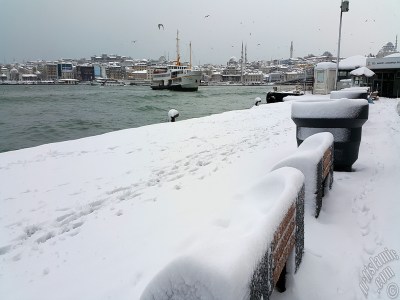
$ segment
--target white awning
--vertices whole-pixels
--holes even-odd
[[[360,67],[350,72],[351,75],[358,76],[362,76],[371,77],[375,75],[375,73],[366,67]]]

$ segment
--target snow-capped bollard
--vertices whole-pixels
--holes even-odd
[[[179,112],[175,109],[171,109],[168,113],[169,121],[171,122],[175,122],[175,120],[178,116],[179,118]]]
[[[256,97],[255,100],[255,106],[259,106],[257,105],[261,104],[261,98],[260,97]]]

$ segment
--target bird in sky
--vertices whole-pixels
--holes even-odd
[[[158,29],[161,30],[161,27],[164,31],[164,25],[162,24],[158,24]]]
[[[137,40],[132,40],[131,43],[133,43],[133,44],[137,42]]]
[[[260,46],[262,44],[258,43],[257,46]]]
[[[207,15],[203,18],[207,18],[211,16],[210,15]]]

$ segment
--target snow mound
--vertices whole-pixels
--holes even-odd
[[[140,299],[144,300],[153,299],[231,299],[231,300],[248,298],[250,293],[250,283],[257,266],[267,251],[276,230],[289,208],[296,200],[304,182],[304,175],[297,169],[286,167],[271,172],[252,186],[232,198],[229,210],[230,219],[229,226],[221,230],[209,231],[203,241],[186,253],[172,261],[157,274],[146,287]]]
[[[292,118],[356,118],[360,115],[362,111],[362,107],[368,106],[368,101],[363,99],[341,99],[329,101],[316,101],[312,102],[312,98],[310,102],[305,101],[303,102],[294,102],[292,105]]]

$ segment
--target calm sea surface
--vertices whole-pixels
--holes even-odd
[[[232,110],[251,108],[256,97],[261,97],[264,103],[266,93],[272,87],[260,86],[218,86],[200,87],[198,92],[153,91],[147,86],[107,86],[103,87],[86,85],[66,86],[10,86],[0,85],[0,152],[8,151],[50,143],[96,135],[112,131],[168,121],[167,114],[171,108],[177,109],[180,114],[178,121],[191,118],[200,117]]]

